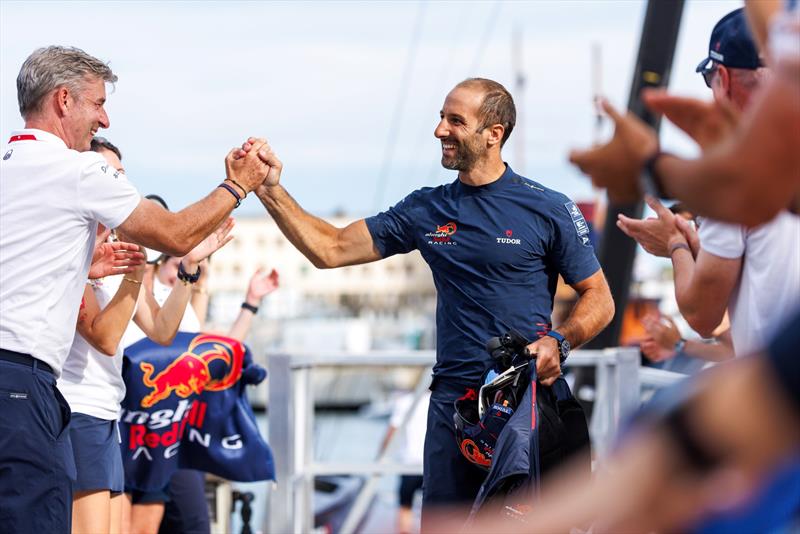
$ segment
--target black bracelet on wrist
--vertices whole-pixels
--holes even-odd
[[[240,184],[234,179],[229,177],[225,179],[231,182],[232,184],[240,189],[242,193],[242,198],[245,198],[247,195],[247,190]]]
[[[658,160],[661,156],[665,155],[665,153],[658,150],[646,160],[643,168],[642,179],[642,185],[645,193],[656,198],[668,198],[664,190],[661,177],[657,172],[655,167]]]
[[[226,190],[236,199],[236,203],[234,208],[238,208],[241,202],[242,198],[236,191],[233,187],[228,184],[224,182],[220,184],[219,183],[218,188],[222,188]]]
[[[241,308],[247,310],[251,311],[254,315],[258,313],[259,307],[257,306],[252,305],[246,302],[241,303]]]
[[[198,265],[196,273],[190,274],[185,271],[181,261],[178,268],[177,278],[182,281],[190,284],[194,284],[198,281],[201,274],[201,267]]]

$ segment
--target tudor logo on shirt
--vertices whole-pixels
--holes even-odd
[[[497,244],[502,244],[521,245],[521,239],[517,238],[513,238],[513,230],[507,229],[505,232],[505,237],[497,237],[496,240]]]
[[[450,237],[457,232],[457,225],[452,221],[445,224],[436,226],[436,230],[434,232],[430,232],[424,235],[428,238],[428,245],[456,245],[457,243]]]

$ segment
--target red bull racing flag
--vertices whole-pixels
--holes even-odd
[[[123,374],[127,389],[120,418],[121,443],[126,486],[143,491],[159,490],[165,487],[175,470],[181,468],[194,469],[215,474],[230,480],[244,481],[274,480],[274,464],[271,450],[259,433],[255,418],[245,394],[245,385],[261,383],[266,376],[266,369],[253,363],[249,350],[239,340],[217,335],[179,332],[171,346],[163,347],[146,338],[125,349],[126,363]]]

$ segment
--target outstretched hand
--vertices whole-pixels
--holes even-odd
[[[113,242],[109,243],[101,242],[95,248],[89,273],[87,278],[96,279],[119,274],[127,274],[132,272],[138,267],[144,265],[145,261],[145,256],[139,245],[123,242]]]
[[[600,102],[601,109],[613,120],[615,127],[614,135],[608,143],[585,150],[572,150],[569,155],[569,161],[579,167],[581,171],[588,175],[596,187],[607,188],[609,197],[612,202],[623,204],[637,201],[640,197],[639,177],[643,167],[649,157],[657,152],[658,141],[656,132],[632,113],[621,114],[603,98]]]
[[[642,98],[646,105],[655,112],[663,114],[672,122],[690,136],[704,151],[716,145],[726,138],[734,131],[740,120],[740,113],[730,101],[724,99],[720,101],[714,100],[709,102],[691,98],[670,95],[663,90],[648,89],[643,91]]]
[[[257,306],[264,297],[276,290],[279,286],[279,276],[277,271],[273,269],[267,274],[263,268],[259,268],[253,275],[250,280],[246,298],[246,302],[252,305]]]
[[[196,272],[197,265],[233,239],[234,235],[229,235],[234,226],[235,220],[230,217],[186,255],[182,261],[187,272]]]
[[[618,215],[617,226],[627,235],[636,241],[650,254],[661,257],[670,257],[670,248],[677,243],[686,243],[686,238],[676,224],[676,216],[655,199],[647,195],[646,202],[655,212],[658,218],[650,218],[642,220],[629,218],[622,214]]]

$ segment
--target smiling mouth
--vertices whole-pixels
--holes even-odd
[[[455,151],[456,149],[456,144],[446,143],[442,142],[442,151]]]

